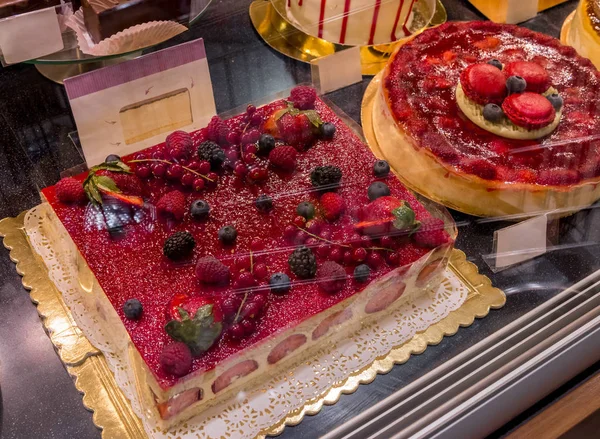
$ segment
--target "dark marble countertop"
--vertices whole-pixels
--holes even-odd
[[[587,275],[600,268],[600,223],[596,209],[587,209],[560,222],[559,243],[572,244],[497,274],[491,272],[482,258],[483,254],[491,252],[493,231],[507,224],[499,222],[481,222],[472,217],[454,212],[455,219],[461,224],[457,246],[509,297],[506,306],[442,342],[366,386],[361,386],[355,394],[343,397],[335,406],[325,407],[319,415],[306,418],[300,425],[286,429],[282,438],[312,438],[331,429],[505,325]],[[55,352],[50,341],[6,251],[2,250],[0,261],[0,334],[1,438],[100,438],[100,432],[92,423],[92,414],[84,408],[81,398]],[[81,163],[81,156],[68,137],[75,127],[64,89],[41,76],[33,65],[22,64],[3,68],[0,72],[0,217],[13,216],[39,203],[38,189],[57,182],[61,171]],[[254,32],[248,14],[249,0],[214,0],[206,14],[190,31],[178,36],[163,47],[204,36],[218,111],[222,112],[310,80],[310,69],[308,65],[286,58],[270,49]],[[576,1],[570,1],[540,14],[523,25],[558,37],[563,20],[576,6]],[[361,98],[371,78],[365,77],[362,82],[327,96],[354,120],[359,121]],[[443,0],[450,19],[477,19],[483,17],[465,0]]]

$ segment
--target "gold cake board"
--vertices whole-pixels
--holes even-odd
[[[4,237],[4,246],[10,250],[10,258],[15,263],[18,274],[22,276],[22,284],[30,293],[31,300],[37,305],[37,309],[46,330],[69,374],[74,377],[76,387],[83,395],[84,406],[93,413],[93,423],[102,430],[102,438],[137,439],[147,438],[141,421],[134,413],[128,401],[119,388],[102,353],[93,347],[77,326],[57,289],[49,278],[43,261],[30,247],[24,227],[25,211],[18,216],[6,218],[0,221],[0,236]],[[384,374],[390,371],[394,365],[406,362],[412,354],[420,354],[430,345],[438,345],[444,337],[455,334],[460,327],[469,327],[476,318],[484,318],[491,309],[501,308],[507,299],[501,290],[493,287],[487,277],[478,273],[477,266],[467,261],[463,251],[455,249],[450,257],[449,268],[462,281],[469,291],[466,301],[460,308],[452,312],[445,318],[356,373],[315,399],[307,401],[301,409],[292,411],[277,423],[261,433],[258,437],[281,434],[286,425],[298,425],[305,415],[316,415],[323,406],[335,404],[342,395],[355,392],[360,384],[367,384],[373,381],[377,374]]]
[[[287,0],[256,0],[250,5],[249,12],[252,23],[257,32],[265,42],[273,49],[286,56],[302,62],[309,63],[317,59],[345,49],[350,47],[333,43],[311,35],[296,27],[282,16],[272,2],[277,2],[280,10],[282,6],[278,4]],[[410,36],[391,43],[371,46],[365,45],[360,48],[362,75],[375,75],[384,68],[391,54],[397,46],[402,44],[427,28],[445,23],[447,19],[447,12],[440,0],[436,0],[435,10],[431,19],[426,26],[415,32]]]

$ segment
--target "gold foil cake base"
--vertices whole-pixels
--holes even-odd
[[[17,271],[22,277],[23,286],[30,291],[31,300],[36,304],[44,326],[68,371],[75,379],[75,385],[83,395],[84,406],[94,412],[93,419],[95,425],[102,429],[103,438],[140,439],[148,438],[140,420],[134,413],[128,401],[119,388],[102,354],[90,344],[76,325],[58,290],[49,279],[43,262],[30,247],[24,228],[25,212],[14,218],[6,218],[0,221],[0,236],[4,236],[4,246],[10,250],[10,258],[16,265]],[[461,307],[413,338],[331,388],[317,398],[307,401],[302,408],[288,413],[286,417],[262,432],[258,437],[281,434],[286,425],[296,425],[307,415],[317,414],[324,404],[331,405],[337,402],[342,394],[350,394],[357,390],[359,385],[372,382],[378,373],[388,373],[394,365],[406,362],[412,354],[420,354],[430,345],[439,344],[444,336],[455,334],[461,326],[466,327],[472,324],[475,318],[484,318],[491,309],[501,308],[507,299],[501,290],[491,286],[490,280],[485,276],[479,274],[476,266],[466,260],[465,253],[454,249],[448,267],[469,290],[467,299]]]
[[[316,59],[345,49],[349,47],[327,41],[310,35],[286,20],[278,10],[285,10],[284,6],[275,7],[270,0],[256,0],[250,5],[249,12],[252,23],[258,33],[270,47],[288,57],[308,63]],[[447,21],[447,13],[440,0],[436,0],[435,10],[431,19],[427,18],[428,24],[416,31],[409,37],[387,44],[368,46],[360,46],[362,75],[375,75],[384,68],[390,56],[396,47],[428,27],[437,26]],[[272,0],[283,5],[286,0]]]

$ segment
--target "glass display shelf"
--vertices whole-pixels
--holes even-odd
[[[554,318],[559,324],[575,314],[566,305],[575,297],[579,306],[596,300],[597,273],[600,268],[600,212],[597,204],[556,221],[552,230],[552,250],[517,266],[500,271],[493,271],[486,261],[492,252],[494,232],[515,223],[501,219],[482,219],[455,211],[451,212],[458,226],[458,246],[491,282],[507,294],[506,305],[449,337],[382,375],[331,405],[323,407],[318,415],[305,417],[297,426],[287,426],[279,437],[293,439],[320,436],[345,429],[365,411],[373,414],[386,400],[430,379],[449,388],[440,372],[445,371],[458,381],[466,378],[471,373],[460,364],[475,345],[482,342],[489,349],[500,346],[501,338],[518,344],[515,322],[525,327],[524,318]],[[92,416],[81,403],[81,398],[44,332],[37,313],[5,253],[0,265],[3,274],[0,292],[0,299],[5,306],[0,307],[0,350],[3,372],[2,380],[3,434],[9,437],[79,437],[100,438],[103,434],[94,426]],[[63,87],[45,80],[31,65],[18,65],[1,69],[0,76],[3,116],[0,120],[0,132],[3,140],[0,217],[15,216],[39,203],[38,189],[58,182],[61,171],[81,163],[81,153],[68,136],[76,130]],[[183,34],[150,50],[204,37],[218,113],[223,112],[310,80],[310,66],[274,52],[255,31],[248,13],[251,1],[223,0],[211,4],[204,17]],[[359,124],[363,96],[372,79],[368,77],[359,83],[326,95],[329,99]],[[574,9],[577,2],[567,2],[543,12],[523,26],[558,38],[561,24]],[[483,19],[467,1],[443,0],[449,20]],[[478,420],[492,428],[502,428],[494,434],[496,438],[509,429],[511,421],[498,412]],[[519,400],[533,405],[544,394],[523,383]],[[551,370],[557,385],[569,378],[566,369]],[[577,360],[557,357],[551,364],[577,366]],[[65,61],[76,66],[94,63],[93,59]],[[533,333],[541,341],[542,330],[550,327],[540,324]],[[494,425],[498,418],[509,425],[504,427]],[[497,365],[490,358],[481,364]],[[61,63],[47,59],[42,64]],[[556,325],[553,334],[560,332]]]

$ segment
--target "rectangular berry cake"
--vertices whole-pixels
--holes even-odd
[[[128,356],[123,362],[135,370],[137,395],[146,416],[165,429],[308,357],[327,344],[333,343],[440,283],[454,240],[454,226],[440,210],[435,217],[396,179],[385,161],[377,160],[359,138],[308,86],[293,89],[290,97],[259,108],[249,105],[246,113],[225,121],[215,116],[207,127],[192,134],[179,131],[170,134],[163,143],[126,157],[109,156],[104,163],[79,176],[66,178],[41,192],[49,205],[48,235],[60,237],[61,245],[68,247],[78,271],[81,294],[78,303],[112,338],[129,341]],[[84,320],[74,311],[75,320]]]

